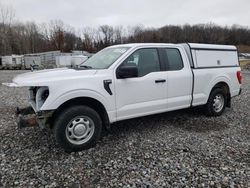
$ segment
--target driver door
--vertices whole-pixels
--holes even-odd
[[[138,76],[131,78],[118,78],[116,75],[115,82],[116,104],[117,117],[117,121],[125,119],[157,113],[162,112],[167,110],[167,83],[166,85],[167,77],[166,72],[162,71],[162,67],[161,67],[157,48],[145,48],[137,50],[130,55],[117,69],[122,66],[126,66],[126,64],[136,64],[138,69]]]

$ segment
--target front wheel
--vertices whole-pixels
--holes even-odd
[[[208,116],[220,116],[223,112],[225,110],[226,102],[226,94],[222,88],[216,88],[214,89],[213,89],[209,97],[207,104],[205,106],[205,111]]]
[[[88,149],[94,146],[99,139],[101,134],[102,126],[102,122],[100,117],[98,113],[93,109],[87,106],[73,106],[66,109],[58,115],[55,121],[54,128],[54,132],[57,143],[66,151],[69,152],[79,151],[81,150]]]

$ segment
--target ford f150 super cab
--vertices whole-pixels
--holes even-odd
[[[96,54],[76,68],[64,68],[29,72],[16,76],[11,83],[4,83],[8,86],[18,87],[29,86],[29,101],[32,107],[25,109],[17,109],[20,127],[30,126],[36,123],[42,127],[48,125],[53,128],[56,140],[66,151],[77,151],[89,148],[95,145],[104,128],[108,129],[111,123],[127,119],[186,108],[202,105],[208,116],[220,116],[226,107],[230,107],[232,97],[239,95],[241,91],[241,71],[239,64],[236,46],[199,44],[188,43],[184,44],[145,44],[126,44],[107,47]],[[25,116],[33,111],[34,117],[32,117]]]

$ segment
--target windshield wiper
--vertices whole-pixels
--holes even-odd
[[[93,67],[85,65],[80,65],[79,67],[85,68],[88,69],[93,69]]]

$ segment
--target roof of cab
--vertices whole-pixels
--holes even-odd
[[[154,46],[172,46],[175,44],[169,43],[130,43],[126,44],[122,44],[110,46],[110,48],[115,47],[139,47]]]
[[[238,49],[234,46],[230,45],[224,45],[210,44],[192,43],[185,43],[187,44],[193,49],[219,49],[232,50],[236,50]],[[162,46],[182,46],[182,44],[164,43],[130,43],[126,44],[122,44],[110,46],[109,48],[118,47],[141,47],[154,46],[158,47],[157,46],[161,47]]]

